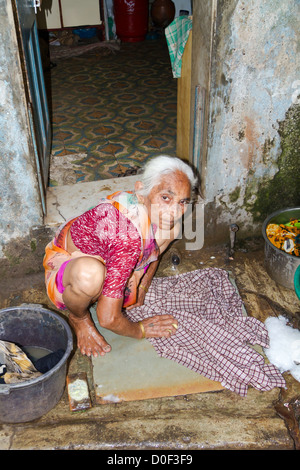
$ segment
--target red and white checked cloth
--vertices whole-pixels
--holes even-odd
[[[218,268],[208,268],[164,278],[154,278],[145,299],[144,305],[128,311],[126,315],[133,321],[138,321],[151,316],[165,314],[172,314],[178,321],[178,331],[169,338],[148,338],[159,355],[172,360],[210,379],[220,382],[224,387],[245,397],[249,386],[262,391],[270,390],[275,387],[285,387],[285,381],[278,369],[273,364],[266,364],[264,357],[253,349],[249,344],[258,344],[265,348],[269,346],[269,339],[267,330],[264,324],[255,318],[243,315],[242,308],[243,304],[226,271]]]

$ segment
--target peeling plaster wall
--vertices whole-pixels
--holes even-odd
[[[213,50],[207,161],[204,188],[206,202],[206,222],[211,233],[222,233],[222,227],[227,229],[230,223],[236,222],[246,234],[251,235],[260,230],[261,224],[267,214],[287,205],[300,205],[300,175],[299,126],[300,80],[299,53],[300,0],[223,0],[218,2],[215,40]],[[293,193],[289,199],[277,198],[273,187],[272,194],[266,189],[287,163],[288,159],[294,160],[290,170],[280,184],[286,181],[287,187],[294,184]],[[293,155],[288,157],[284,162],[282,156],[287,150],[280,127],[284,127],[288,118],[293,123],[290,127],[294,133]],[[295,181],[287,181],[293,174]]]
[[[33,152],[31,148],[31,140],[26,111],[26,106],[21,67],[20,63],[11,2],[7,0],[0,0],[0,139],[1,143],[0,166],[1,183],[0,188],[0,258],[4,257],[5,247],[8,242],[14,239],[27,236],[33,226],[42,224],[43,220]]]

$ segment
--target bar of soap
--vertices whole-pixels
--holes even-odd
[[[86,373],[80,373],[76,374],[70,375],[67,378],[67,389],[69,401],[70,409],[72,411],[82,411],[88,409],[92,407],[89,391]]]

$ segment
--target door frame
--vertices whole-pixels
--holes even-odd
[[[29,123],[33,147],[34,156],[43,214],[46,215],[46,192],[48,185],[48,180],[50,161],[51,133],[49,112],[47,98],[43,69],[39,44],[36,16],[34,9],[34,0],[32,0],[32,5],[28,15],[28,0],[23,3],[24,0],[12,0],[15,23],[16,33],[19,49],[19,54],[21,63]]]

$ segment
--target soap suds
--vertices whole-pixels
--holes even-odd
[[[267,357],[272,364],[278,367],[281,372],[289,371],[296,380],[300,382],[300,331],[287,325],[287,320],[282,316],[277,317],[269,317],[265,322],[268,331],[270,342],[270,347],[263,350]]]
[[[109,394],[101,398],[103,399],[103,400],[112,402],[116,402],[116,403],[121,401],[118,397],[112,394]]]

